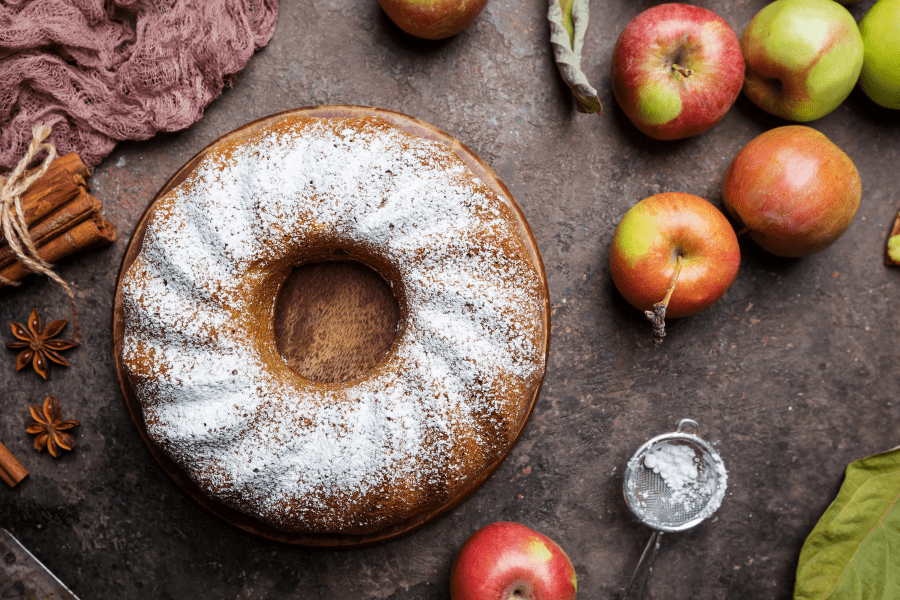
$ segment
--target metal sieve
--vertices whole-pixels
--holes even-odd
[[[643,564],[649,555],[647,573],[640,598],[644,599],[663,532],[677,532],[692,528],[713,514],[719,506],[724,496],[727,477],[721,457],[711,445],[694,434],[700,426],[693,419],[682,419],[674,432],[654,437],[639,448],[627,464],[624,475],[623,489],[626,502],[635,516],[654,531],[622,596],[622,600],[627,597]],[[688,466],[687,474],[659,472],[666,470],[658,465],[660,455],[677,455],[681,465]]]

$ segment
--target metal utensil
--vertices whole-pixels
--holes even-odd
[[[49,600],[79,600],[76,596],[14,537],[6,529],[0,528],[0,598],[37,598]]]
[[[700,425],[692,419],[681,419],[675,432],[654,437],[639,448],[626,466],[623,489],[626,502],[635,516],[654,531],[622,596],[622,600],[626,599],[642,566],[649,555],[647,571],[640,598],[645,597],[663,532],[677,532],[692,528],[713,514],[721,503],[726,489],[727,475],[721,458],[714,448],[695,434]]]

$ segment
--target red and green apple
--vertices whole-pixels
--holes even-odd
[[[616,44],[612,64],[612,86],[618,104],[638,129],[650,137],[662,140],[680,139],[698,134],[712,127],[726,114],[740,93],[744,75],[744,64],[737,36],[727,22],[708,9],[680,3],[666,3],[647,9],[635,17],[621,33]]]
[[[686,316],[706,309],[724,294],[733,282],[740,264],[740,250],[735,232],[725,215],[705,199],[689,193],[669,192],[650,196],[635,204],[624,216],[618,225],[613,237],[609,261],[612,278],[619,292],[632,306],[645,311],[652,311],[654,306],[666,298],[671,286],[676,282],[666,306],[666,317]]]
[[[398,27],[408,33],[419,38],[435,40],[449,37],[461,32],[472,23],[487,3],[487,0],[379,0],[379,4],[385,12]]]
[[[455,560],[450,577],[450,596],[452,600],[575,600],[577,586],[575,570],[566,553],[553,541],[546,536],[518,523],[510,522],[497,522],[486,526],[476,532],[465,542]]]
[[[727,211],[746,228],[748,236],[769,253],[784,257],[801,257],[824,249],[836,241],[848,228],[859,206],[861,195],[861,184],[858,172],[850,157],[823,134],[808,126],[793,125],[776,128],[762,133],[743,147],[727,169],[722,188],[722,196]]]
[[[746,64],[744,92],[751,101],[762,109],[779,117],[800,122],[812,121],[826,115],[842,103],[854,88],[863,65],[863,42],[855,20],[848,10],[833,0],[776,0],[759,11],[751,21],[740,40]]]

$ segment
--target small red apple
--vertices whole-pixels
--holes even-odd
[[[613,238],[609,262],[612,278],[618,290],[629,303],[639,309],[652,312],[655,304],[665,300],[671,287],[672,291],[665,308],[665,316],[680,317],[696,313],[710,306],[727,291],[737,274],[740,262],[740,250],[735,232],[724,214],[703,198],[687,193],[670,192],[654,195],[640,201],[627,212],[618,225]]]
[[[420,38],[434,40],[446,38],[459,33],[472,23],[487,3],[488,0],[378,0],[381,7],[396,25],[407,33]]]
[[[452,569],[450,581],[450,600],[575,600],[577,586],[575,570],[565,552],[554,542],[544,535],[518,523],[510,522],[495,522],[477,531],[465,543],[457,556]]]
[[[729,213],[747,228],[749,237],[770,253],[784,257],[801,257],[824,249],[837,240],[849,226],[858,208],[861,196],[861,184],[858,172],[852,160],[822,133],[807,126],[793,125],[780,127],[767,131],[750,141],[736,156],[726,172],[722,190],[723,201]]]
[[[621,33],[614,50],[612,74],[612,87],[618,103],[637,128],[650,137],[662,140],[680,139],[701,133],[716,124],[732,106],[741,91],[744,75],[744,62],[737,36],[727,22],[708,9],[685,4],[667,3],[647,9],[634,18]]]

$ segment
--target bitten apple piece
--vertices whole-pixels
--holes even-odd
[[[900,214],[894,219],[894,223],[892,229],[888,237],[885,248],[885,264],[889,266],[900,266]]]

